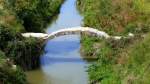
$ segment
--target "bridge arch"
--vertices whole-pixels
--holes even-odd
[[[123,37],[121,36],[111,36],[103,31],[100,31],[94,28],[86,27],[72,27],[74,28],[69,28],[61,29],[57,31],[53,32],[49,34],[41,33],[22,33],[22,36],[25,37],[33,37],[37,38],[46,39],[44,40],[52,39],[59,36],[68,35],[76,34],[87,33],[88,35],[97,37],[102,38],[108,39],[109,38],[113,38],[117,40],[117,39],[121,39]],[[134,35],[130,33],[129,34],[128,36],[130,37],[133,37]]]
[[[97,29],[86,27],[73,27],[75,28],[71,28],[61,29],[57,31],[51,33],[46,36],[45,39],[50,39],[61,36],[66,35],[72,35],[77,34],[86,33],[91,36],[101,37],[108,38],[110,37],[108,34],[102,31],[97,30]]]

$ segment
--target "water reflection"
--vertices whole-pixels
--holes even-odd
[[[46,53],[41,58],[41,62],[43,71],[48,75],[46,76],[50,76],[51,84],[87,84],[88,76],[87,78],[86,65],[86,61],[83,60],[80,55],[80,36],[78,35],[66,35],[68,36],[64,36],[58,37],[48,41],[46,45],[45,50]]]
[[[48,41],[48,42],[45,48],[45,52],[46,52],[42,58],[41,56],[41,61],[42,65],[47,65],[55,63],[71,62],[81,63],[85,63],[86,62],[82,60],[80,56],[80,41],[78,36],[78,40],[76,35],[67,35],[69,36],[64,36],[58,37],[52,40]]]

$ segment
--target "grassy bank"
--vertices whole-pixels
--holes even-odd
[[[84,17],[84,26],[87,26],[99,29],[100,30],[104,31],[112,35],[126,35],[130,32],[135,34],[135,37],[131,39],[123,39],[119,41],[116,41],[112,39],[104,40],[83,35],[82,38],[82,50],[85,54],[87,56],[97,56],[98,58],[97,62],[89,67],[88,72],[89,72],[90,82],[92,84],[148,84],[150,83],[149,74],[150,73],[149,68],[149,63],[150,53],[149,55],[150,47],[149,41],[150,39],[150,35],[149,31],[150,27],[150,11],[149,7],[150,3],[148,0],[78,0],[77,4],[80,11]]]
[[[78,0],[77,5],[84,17],[84,26],[88,26],[99,29],[100,30],[106,31],[107,33],[115,35],[120,34],[120,35],[125,34],[129,32],[135,33],[146,32],[149,30],[149,23],[150,25],[149,17],[150,9],[149,5],[149,1],[147,0],[132,0],[128,1],[124,0],[118,1],[119,0],[112,1],[114,0]]]
[[[39,58],[42,51],[42,40],[33,38],[29,38],[27,39],[22,37],[21,34],[23,32],[43,32],[45,27],[46,27],[53,18],[55,16],[59,13],[59,9],[61,5],[63,2],[63,0],[0,0],[0,47],[0,53],[4,53],[2,54],[0,54],[0,83],[5,84],[27,84],[24,73],[21,69],[25,70],[29,70],[34,69],[39,67]],[[14,64],[20,67],[20,69],[16,68],[15,72],[14,70],[13,72],[12,67]],[[7,63],[7,62],[4,61],[8,61],[8,67],[6,67]]]

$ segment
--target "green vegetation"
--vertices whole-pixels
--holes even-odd
[[[21,24],[24,28],[26,31],[33,32],[39,32],[43,31],[43,27],[44,29],[48,23],[52,20],[53,16],[54,16],[60,11],[58,11],[61,5],[62,2],[63,4],[63,0],[10,0],[6,1],[4,0],[0,0],[1,4],[1,9],[0,7],[1,13],[0,12],[1,16],[3,22],[0,23],[6,23],[4,24],[6,27],[6,24],[11,25],[9,26],[16,27],[16,26],[20,28],[22,27],[18,26],[19,25]]]
[[[14,65],[13,64],[10,60],[9,62],[8,59],[7,60],[5,55],[1,50],[0,52],[0,84],[28,84],[25,77],[26,77],[22,70],[18,67],[14,67],[16,66]]]
[[[150,26],[150,4],[149,0],[78,0],[77,4],[79,9],[83,15],[84,17],[84,25],[87,26],[99,29],[100,30],[105,31],[110,34],[113,35],[125,35],[130,32],[135,34],[135,38],[127,39],[123,38],[120,40],[115,40],[111,39],[103,40],[96,38],[91,37],[84,35],[82,35],[82,50],[86,56],[97,56],[98,58],[97,62],[89,67],[88,72],[89,72],[90,82],[92,84],[149,84],[150,82],[150,72],[149,67],[150,61],[149,63],[150,57],[150,43],[149,45],[150,39],[150,30],[149,32]]]
[[[99,58],[97,62],[91,66],[90,66],[88,71],[90,76],[91,82],[91,83],[112,84],[148,84],[150,83],[149,79],[150,73],[149,67],[150,53],[149,55],[150,47],[150,43],[149,45],[150,37],[150,33],[146,35],[145,38],[139,37],[137,37],[133,39],[125,39],[127,40],[122,39],[122,41],[115,41],[110,39],[105,41],[100,41],[102,40],[96,41],[99,42],[101,44],[101,48],[97,49],[100,51],[95,55]]]
[[[19,18],[23,23],[23,25],[27,31],[34,32],[39,32],[43,31],[43,27],[44,29],[51,20],[52,20],[53,16],[57,16],[55,15],[60,11],[58,11],[60,7],[62,2],[64,1],[62,0],[14,0],[10,3],[10,7],[12,7],[16,12],[16,13]]]
[[[146,32],[149,30],[150,26],[149,27],[150,21],[149,17],[150,13],[149,9],[150,7],[148,7],[150,3],[149,0],[128,0],[130,1],[124,0],[104,0],[78,0],[78,4],[77,2],[78,7],[81,11],[81,12],[84,16],[84,26],[88,26],[99,29],[100,30],[106,31],[107,33],[115,35],[120,34],[125,34],[129,32],[136,33],[140,33]]]
[[[51,20],[52,22],[53,17],[56,16],[59,11],[59,9],[64,0],[0,0],[0,47],[0,84],[27,84],[24,72],[21,70],[29,70],[34,69],[39,67],[39,58],[42,51],[42,40],[33,38],[29,38],[27,39],[22,37],[21,34],[23,32],[44,32],[44,27],[45,29],[47,25]],[[17,66],[16,70],[13,70],[12,68],[14,64],[17,65]]]

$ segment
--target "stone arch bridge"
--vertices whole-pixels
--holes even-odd
[[[104,31],[100,31],[94,28],[86,27],[74,27],[70,28],[67,28],[58,30],[49,34],[43,33],[22,33],[22,36],[28,38],[29,37],[33,37],[47,40],[48,39],[52,39],[56,37],[66,35],[79,34],[83,33],[88,34],[88,35],[97,37],[107,39],[112,38],[116,40],[118,40],[122,38],[134,37],[132,36],[135,36],[131,33],[129,33],[127,37],[119,36],[111,36],[105,32]]]

